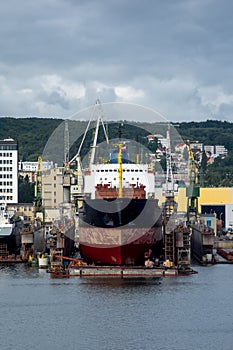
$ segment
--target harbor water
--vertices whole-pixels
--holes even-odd
[[[132,280],[106,279],[54,278],[44,270],[39,270],[35,267],[30,268],[22,265],[0,266],[0,329],[1,349],[8,350],[29,349],[40,350],[44,349],[89,350],[137,350],[141,349],[172,350],[194,350],[198,349],[225,350],[232,349],[233,337],[233,265],[218,265],[206,267],[192,266],[199,274],[182,277],[168,277],[155,280]]]

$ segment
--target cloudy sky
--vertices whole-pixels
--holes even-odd
[[[184,121],[214,119],[233,121],[233,2],[228,0],[71,0],[9,0],[0,2],[0,116],[22,116],[59,117],[66,118],[80,110],[94,104],[97,98],[104,102],[126,102],[139,104],[157,110],[170,121]]]

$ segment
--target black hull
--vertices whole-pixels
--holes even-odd
[[[151,249],[157,259],[162,253],[162,231],[161,212],[157,200],[151,199],[136,199],[118,198],[103,200],[104,199],[85,200],[79,214],[79,244],[82,257],[89,262],[93,262],[99,264],[124,265],[130,264],[137,265],[143,264],[145,252]]]

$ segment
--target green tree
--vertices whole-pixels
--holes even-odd
[[[203,151],[202,154],[201,160],[201,164],[200,166],[203,172],[205,172],[207,168],[207,157],[205,151]]]
[[[183,157],[185,161],[188,161],[189,156],[188,147],[185,147],[183,151]]]
[[[28,175],[25,176],[25,179],[24,177],[20,175],[18,181],[18,197],[19,203],[32,203],[34,199],[34,184],[30,183],[29,180]]]

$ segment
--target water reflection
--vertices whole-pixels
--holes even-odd
[[[97,350],[114,349],[140,350],[145,348],[169,350],[207,348],[213,350],[230,349],[232,344],[232,292],[233,287],[232,266],[213,266],[209,268],[198,267],[199,274],[185,277],[171,277],[160,279],[150,280],[91,278],[72,277],[68,278],[53,278],[44,270],[20,264],[12,266],[0,266],[0,305],[1,349],[27,349],[31,347],[36,350],[44,348],[68,349]]]

